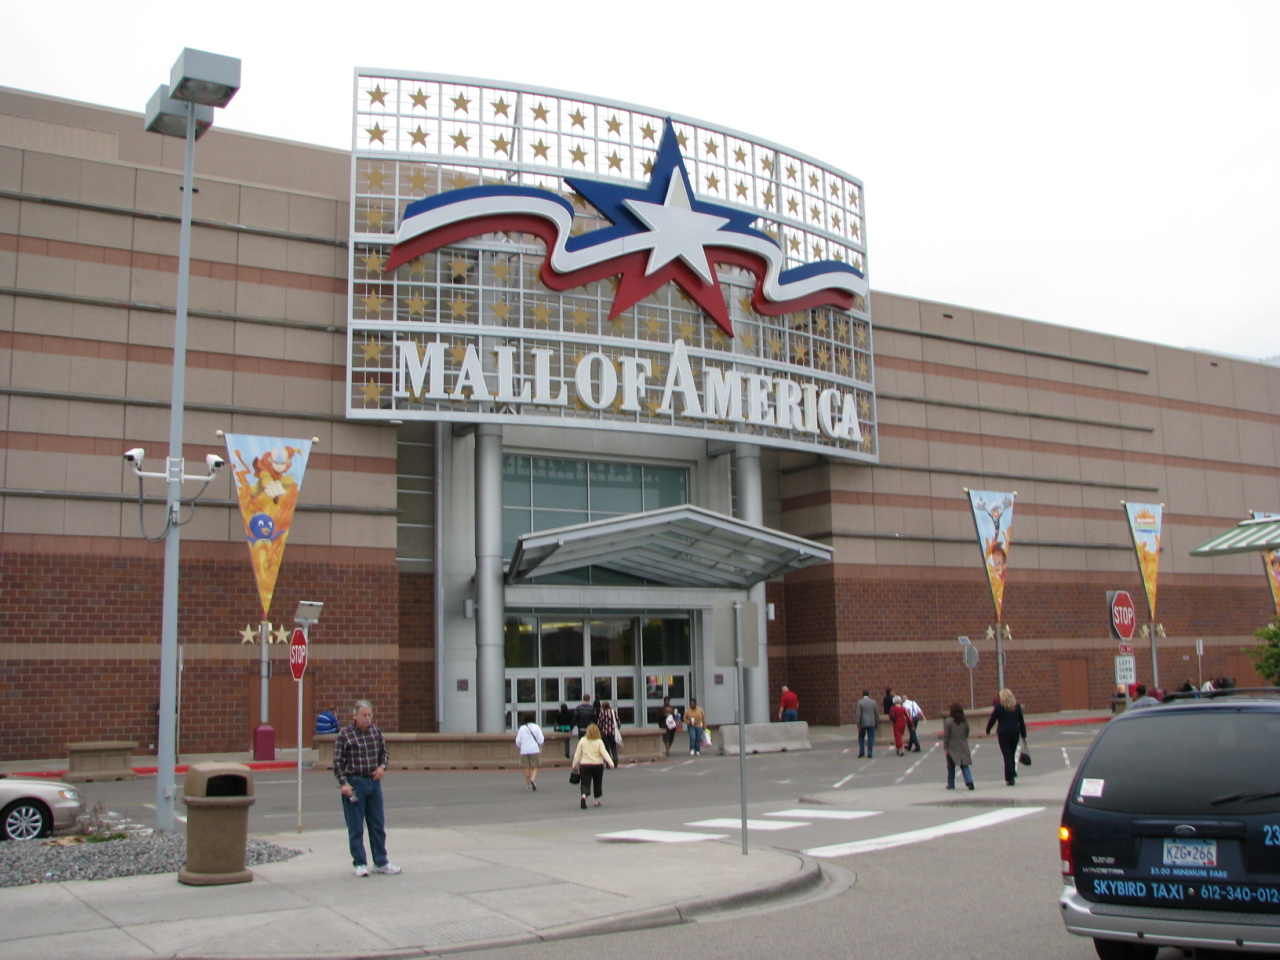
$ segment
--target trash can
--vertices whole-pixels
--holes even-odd
[[[182,801],[188,809],[186,866],[178,872],[178,881],[191,885],[216,885],[252,881],[253,873],[245,867],[248,809],[254,802],[252,772],[249,767],[239,763],[211,761],[192,765],[185,780]]]

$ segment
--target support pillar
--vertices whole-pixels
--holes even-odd
[[[765,585],[762,581],[748,590],[747,600],[756,604],[758,620],[759,666],[745,671],[745,719],[747,723],[769,723],[770,717],[769,679],[767,648]],[[737,443],[734,448],[735,466],[735,496],[738,519],[761,526],[764,520],[760,454],[759,446],[747,443]]]
[[[503,630],[504,592],[502,561],[502,427],[492,424],[479,424],[475,436],[475,576],[476,683],[477,730],[481,733],[502,733],[505,728],[505,663]]]

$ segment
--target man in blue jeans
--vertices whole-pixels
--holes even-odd
[[[373,707],[368,700],[357,700],[354,706],[353,723],[340,731],[335,742],[333,771],[340,785],[355,877],[367,877],[371,872],[381,874],[400,874],[401,868],[389,862],[385,845],[385,820],[381,784],[389,759],[382,733],[373,723]],[[368,865],[364,843],[366,823],[374,862],[372,869]]]

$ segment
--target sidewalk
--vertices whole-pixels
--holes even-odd
[[[263,835],[261,839],[304,852],[292,860],[255,867],[252,883],[190,888],[163,874],[99,881],[79,881],[0,889],[5,918],[0,927],[0,960],[41,957],[135,960],[141,958],[423,957],[489,945],[517,944],[680,923],[700,915],[818,890],[825,880],[819,862],[798,853],[768,848],[756,833],[748,856],[743,856],[735,829],[726,841],[691,843],[610,843],[597,840],[597,830],[585,819],[441,829],[396,827],[389,836],[394,861],[405,869],[401,876],[351,877],[345,829]],[[1070,769],[1021,780],[1017,791],[944,792],[936,782],[851,791],[830,791],[799,798],[798,802],[832,806],[950,804],[980,812],[996,806],[1061,805]],[[1032,727],[1100,719],[1096,715],[1028,717]],[[848,739],[845,728],[815,728],[814,741]]]

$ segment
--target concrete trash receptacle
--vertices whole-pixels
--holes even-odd
[[[253,873],[245,867],[248,809],[254,803],[252,771],[243,764],[213,761],[191,765],[185,780],[182,801],[188,809],[186,866],[178,872],[178,881],[190,885],[216,885],[252,881]]]

